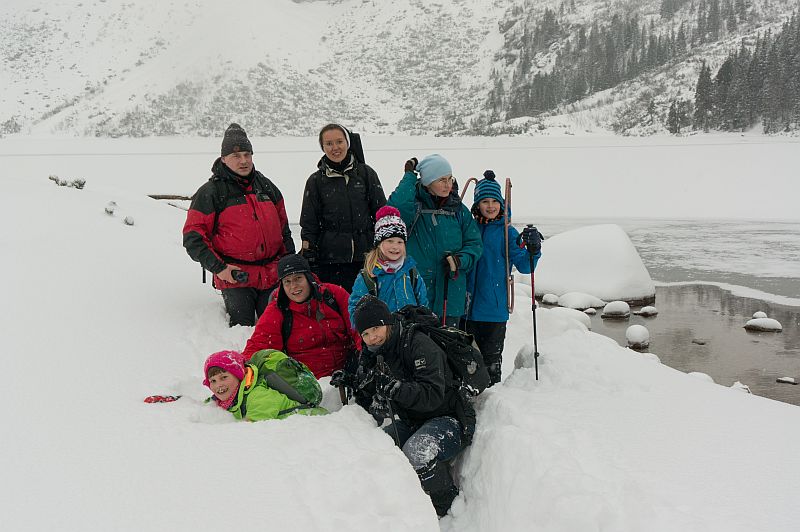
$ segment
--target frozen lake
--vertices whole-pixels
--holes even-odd
[[[501,178],[512,177],[514,225],[535,223],[547,237],[583,225],[617,223],[629,234],[652,278],[659,283],[710,282],[733,286],[734,293],[711,286],[659,286],[656,301],[660,316],[646,323],[653,337],[652,350],[667,364],[682,370],[706,372],[722,385],[739,379],[759,394],[797,404],[800,387],[769,384],[775,373],[800,376],[797,325],[800,302],[800,185],[795,177],[800,164],[800,142],[797,138],[729,135],[707,135],[682,138],[544,137],[484,138],[372,137],[363,139],[368,161],[378,172],[388,194],[400,179],[405,159],[437,152],[449,158],[461,183],[491,167]],[[0,138],[0,179],[46,180],[53,173],[64,179],[85,178],[88,188],[108,191],[108,198],[124,205],[126,194],[192,194],[210,175],[209,168],[219,152],[220,138],[152,138],[140,139]],[[316,138],[253,138],[255,166],[273,180],[283,192],[290,221],[298,219],[305,180],[321,155]],[[785,332],[771,335],[750,335],[740,328],[751,309],[765,309],[772,304]],[[596,319],[595,330],[622,341],[625,329]],[[708,340],[704,346],[690,342],[697,337]]]

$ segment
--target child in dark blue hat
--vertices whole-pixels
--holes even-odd
[[[508,270],[506,269],[504,212],[506,205],[493,171],[488,169],[484,174],[484,179],[477,182],[471,212],[477,223],[482,237],[483,253],[473,270],[469,272],[467,279],[467,298],[466,331],[473,335],[485,361],[492,385],[500,381],[502,370],[502,358],[507,322],[509,318],[506,280],[514,266],[521,273],[530,274],[530,256],[534,258],[534,267],[541,254],[541,236],[535,228],[526,228],[521,235],[510,223],[510,211],[508,230]]]

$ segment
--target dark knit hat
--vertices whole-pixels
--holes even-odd
[[[231,123],[225,131],[221,148],[221,156],[224,157],[235,152],[248,152],[252,153],[253,149],[245,131],[241,126],[235,123]]]
[[[407,240],[407,228],[401,217],[398,209],[387,205],[380,208],[376,213],[376,221],[374,231],[374,245],[377,245],[384,240],[394,237],[400,237],[405,243]]]
[[[299,273],[310,273],[311,269],[307,259],[298,254],[288,254],[281,258],[278,263],[278,276],[280,280],[289,275]]]
[[[390,325],[394,322],[394,318],[387,305],[381,300],[371,294],[367,294],[360,299],[356,305],[353,314],[353,319],[356,329],[359,334],[372,327],[386,325]]]
[[[242,354],[236,351],[228,350],[212,353],[206,360],[204,366],[204,377],[203,385],[210,387],[209,379],[208,375],[209,371],[212,367],[218,367],[230,373],[240,381],[244,378],[244,363]]]
[[[503,198],[500,186],[495,179],[495,173],[491,170],[486,170],[484,173],[484,179],[477,182],[474,194],[473,208],[483,199],[491,198],[496,200],[501,204],[501,208],[505,207]]]

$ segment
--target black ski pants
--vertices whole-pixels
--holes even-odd
[[[466,332],[473,335],[478,348],[483,356],[490,378],[490,386],[500,382],[502,371],[502,355],[506,333],[507,322],[489,322],[466,320]]]
[[[254,326],[266,307],[273,289],[261,290],[254,288],[244,287],[246,288],[230,288],[221,290],[227,313],[230,315],[229,325],[232,327],[236,325],[249,326]]]

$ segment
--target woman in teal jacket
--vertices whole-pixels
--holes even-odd
[[[441,316],[445,316],[447,325],[457,326],[465,311],[466,275],[476,264],[482,253],[483,247],[480,232],[468,208],[461,202],[450,164],[441,155],[433,154],[418,162],[415,157],[405,163],[405,174],[386,204],[398,208],[408,229],[407,253],[417,261],[417,268],[426,285],[430,309]],[[445,295],[445,275],[450,277]]]

